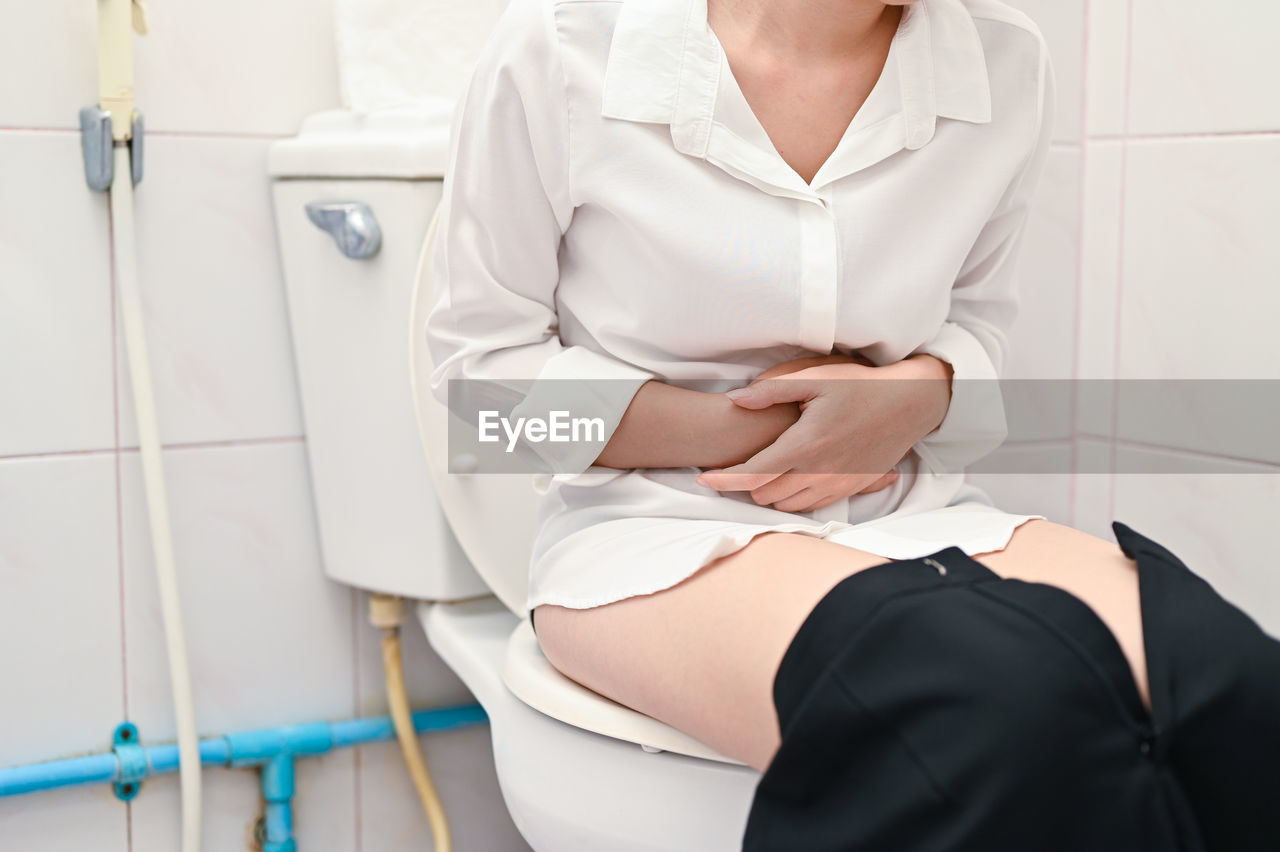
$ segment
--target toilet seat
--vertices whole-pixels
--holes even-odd
[[[742,762],[726,756],[691,736],[656,719],[612,700],[570,679],[552,666],[538,643],[530,618],[526,615],[512,633],[507,645],[502,674],[505,684],[522,702],[539,711],[576,727],[640,745],[646,751],[668,751],[693,757],[742,766]]]
[[[760,773],[749,766],[697,758],[673,752],[648,753],[629,741],[583,729],[528,706],[505,683],[503,672],[512,637],[518,633],[519,618],[492,595],[463,601],[420,604],[418,614],[430,644],[477,698],[489,718],[495,768],[505,803],[520,833],[536,852],[733,852],[739,849]]]

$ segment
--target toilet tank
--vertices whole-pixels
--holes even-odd
[[[454,102],[444,99],[412,108],[363,115],[336,109],[309,117],[296,137],[272,144],[268,160],[315,505],[325,572],[335,580],[370,590],[429,600],[453,600],[489,594],[489,589],[464,556],[438,504],[418,433],[410,384],[409,319],[416,266],[423,238],[442,193]],[[345,240],[345,251],[326,227]]]

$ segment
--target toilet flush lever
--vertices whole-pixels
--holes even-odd
[[[305,209],[310,221],[333,236],[342,254],[353,259],[366,259],[378,253],[381,242],[381,231],[371,208],[365,203],[356,201],[344,202],[317,201],[306,204]]]

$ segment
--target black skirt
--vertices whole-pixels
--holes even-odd
[[[1031,850],[1161,852],[1280,850],[1280,644],[1165,548],[1117,521],[1111,525],[1122,550],[1137,561],[1152,710],[1145,710],[1124,653],[1107,626],[1085,602],[1056,586],[1001,578],[954,546],[925,557],[876,565],[840,581],[811,611],[788,647],[774,680],[774,697],[782,732],[781,745],[756,788],[743,840],[744,852]]]

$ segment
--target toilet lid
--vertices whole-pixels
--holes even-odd
[[[450,474],[447,436],[451,420],[455,428],[466,428],[431,391],[430,378],[434,368],[425,336],[426,319],[434,301],[433,267],[431,262],[441,208],[437,205],[423,243],[413,292],[410,329],[411,384],[419,431],[438,500],[465,555],[494,594],[515,614],[523,619],[527,613],[529,567],[539,499],[532,474]]]

